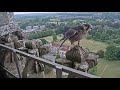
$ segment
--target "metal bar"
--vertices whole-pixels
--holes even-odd
[[[16,64],[17,69],[19,77],[19,78],[23,78],[22,77],[20,70],[20,66],[17,55],[15,51],[13,51],[14,56],[14,60]]]
[[[58,78],[62,78],[62,68],[57,66],[56,67],[56,77]]]
[[[10,47],[0,44],[0,46],[7,49],[11,51],[15,51],[16,53],[31,59],[38,62],[42,63],[49,66],[53,68],[56,68],[56,66],[61,67],[62,67],[62,71],[67,72],[65,73],[69,73],[74,76],[78,77],[82,78],[80,77],[87,78],[100,78],[100,77],[93,75],[80,71],[67,67],[53,62],[49,61],[39,57],[34,56],[24,52],[20,51],[16,49],[14,49]]]
[[[22,73],[22,78],[27,78],[27,75],[28,65],[30,61],[30,59],[29,61],[27,57],[26,60],[25,66]]]
[[[15,78],[19,78],[17,77],[13,74],[7,70],[7,69],[0,65],[1,69],[2,69],[8,73],[10,75]]]

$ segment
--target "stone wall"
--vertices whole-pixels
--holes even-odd
[[[0,12],[0,36],[2,36],[11,32],[18,30],[20,30],[20,29],[16,23],[14,19],[14,13],[12,12]]]

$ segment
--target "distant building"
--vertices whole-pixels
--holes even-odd
[[[39,26],[33,26],[33,29],[37,30],[38,28],[39,30]]]
[[[97,29],[101,29],[102,31],[102,28],[103,30],[102,25],[97,25],[93,28]]]
[[[45,25],[41,25],[40,28],[40,30],[44,30],[45,29]]]
[[[73,22],[84,22],[86,20],[81,20],[77,19],[79,20],[73,20]]]
[[[54,43],[51,43],[50,45],[50,49],[51,53],[57,54],[58,53],[59,45]]]
[[[26,26],[26,30],[31,29],[32,29],[32,26]]]
[[[28,30],[24,30],[22,31],[26,33],[29,32],[33,32],[35,30],[33,29],[26,29]]]
[[[104,20],[102,19],[97,19],[96,21],[102,22]]]
[[[113,28],[107,25],[105,25],[104,28],[106,30],[111,29]]]
[[[64,46],[60,48],[62,49],[59,50],[60,57],[62,58],[66,58],[66,56],[65,55],[68,50],[70,50],[70,47],[68,46]]]
[[[120,25],[120,20],[116,20],[116,18],[113,23],[119,23]]]
[[[66,58],[66,56],[65,55],[68,50],[70,50],[70,46],[64,45],[59,49],[60,45],[59,44],[51,43],[46,45],[50,47],[50,52],[53,54],[58,54],[58,52],[61,58]]]

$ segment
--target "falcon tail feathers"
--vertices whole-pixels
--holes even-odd
[[[60,48],[63,44],[68,38],[68,37],[62,39],[64,39],[64,40],[60,46]]]
[[[64,40],[65,38],[64,36],[60,41]]]

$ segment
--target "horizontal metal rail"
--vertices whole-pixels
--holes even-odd
[[[0,44],[0,47],[4,48],[11,51],[12,52],[16,52],[16,54],[19,54],[23,56],[31,59],[40,63],[42,63],[56,69],[57,70],[58,69],[59,71],[59,69],[55,67],[61,67],[61,69],[62,71],[70,74],[77,77],[82,78],[100,78],[100,77],[93,75],[80,71],[74,69],[61,65],[54,62],[49,61],[42,58],[38,57],[32,55],[18,50],[4,45]],[[61,75],[56,75],[59,76]]]

